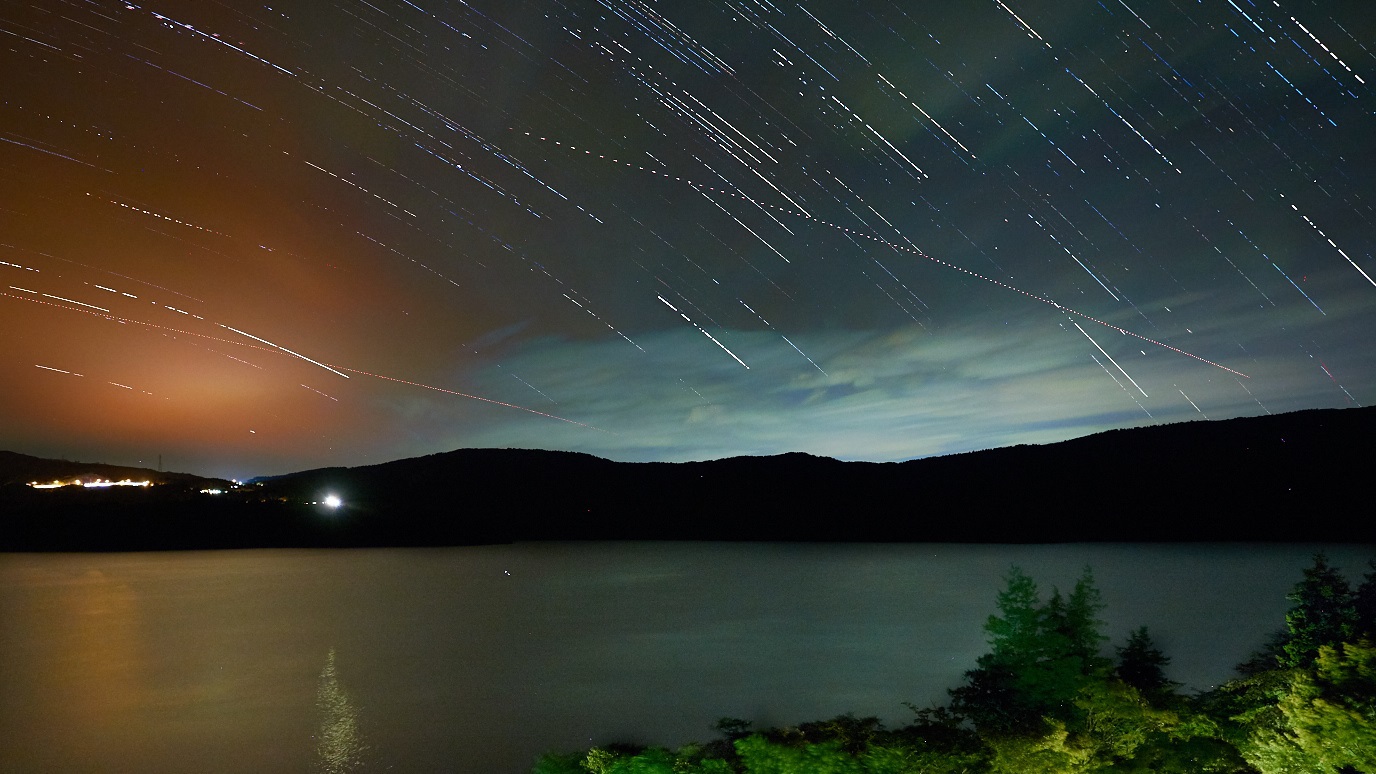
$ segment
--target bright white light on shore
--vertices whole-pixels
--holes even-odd
[[[328,507],[333,508],[338,508],[342,505],[342,501],[337,495],[328,495],[323,499],[322,503]]]

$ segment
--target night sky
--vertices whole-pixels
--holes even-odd
[[[618,460],[681,460],[802,451],[848,459],[890,460],[1073,437],[1112,428],[1376,402],[1376,190],[1376,16],[1363,0],[977,0],[954,2],[707,0],[358,0],[269,3],[0,0],[0,448],[56,456],[239,476],[376,462],[469,446],[579,450]]]

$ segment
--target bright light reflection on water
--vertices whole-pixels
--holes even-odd
[[[724,715],[781,725],[853,712],[900,724],[909,714],[900,702],[939,702],[983,650],[982,626],[1009,565],[1017,562],[1044,587],[1070,585],[1086,563],[1094,566],[1107,605],[1107,632],[1120,644],[1129,629],[1145,623],[1173,660],[1170,676],[1198,688],[1221,680],[1282,621],[1288,592],[1316,546],[805,546],[728,544],[536,544],[435,550],[275,551],[94,555],[0,555],[0,772],[305,772],[332,749],[337,770],[360,770],[497,774],[526,772],[536,753],[619,740],[680,744],[713,737],[707,726]],[[1330,560],[1356,578],[1372,548],[1329,547]]]

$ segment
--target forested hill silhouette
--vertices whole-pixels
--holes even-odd
[[[656,540],[1059,542],[1068,541],[1372,541],[1369,444],[1376,435],[1376,408],[1355,408],[1115,430],[1054,444],[1012,447],[894,463],[844,462],[800,453],[688,463],[617,463],[585,454],[527,450],[467,449],[361,467],[311,470],[263,479],[210,503],[210,497],[157,509],[158,517],[133,515],[128,527],[112,525],[106,514],[67,513],[65,519],[100,520],[102,534],[119,548],[332,545],[453,545],[532,540]],[[21,506],[0,522],[0,549],[64,549],[62,519],[48,506],[48,523],[36,525]],[[329,493],[343,499],[338,509],[315,504]],[[52,493],[24,493],[28,505]]]
[[[1019,446],[896,463],[844,462],[800,453],[685,463],[617,463],[584,454],[520,450],[461,450],[359,468],[308,471],[268,480],[263,489],[292,499],[313,498],[328,490],[337,492],[360,521],[374,523],[383,531],[417,529],[414,537],[484,535],[490,540],[640,539],[866,541],[1267,540],[1327,539],[1366,541],[1374,539],[1363,503],[1371,462],[1362,451],[1376,436],[1376,409],[1326,410],[1111,431],[1044,446]]]

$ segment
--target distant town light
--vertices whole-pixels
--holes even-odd
[[[112,481],[104,479],[99,479],[88,481],[84,481],[80,479],[75,479],[70,482],[58,481],[47,483],[29,482],[28,486],[37,489],[54,489],[66,486],[74,486],[86,488],[106,488],[116,486],[126,487],[130,486],[139,487],[150,487],[152,482],[147,480],[141,481],[135,481],[128,479],[117,481]]]
[[[341,499],[337,496],[332,494],[326,496],[322,502],[326,506],[332,508],[339,508],[343,503]]]
[[[99,480],[97,481],[84,483],[83,486],[87,488],[104,488],[114,486],[127,486],[146,487],[151,485],[151,481],[146,480],[142,481],[135,481],[128,479],[124,479],[119,481]]]

